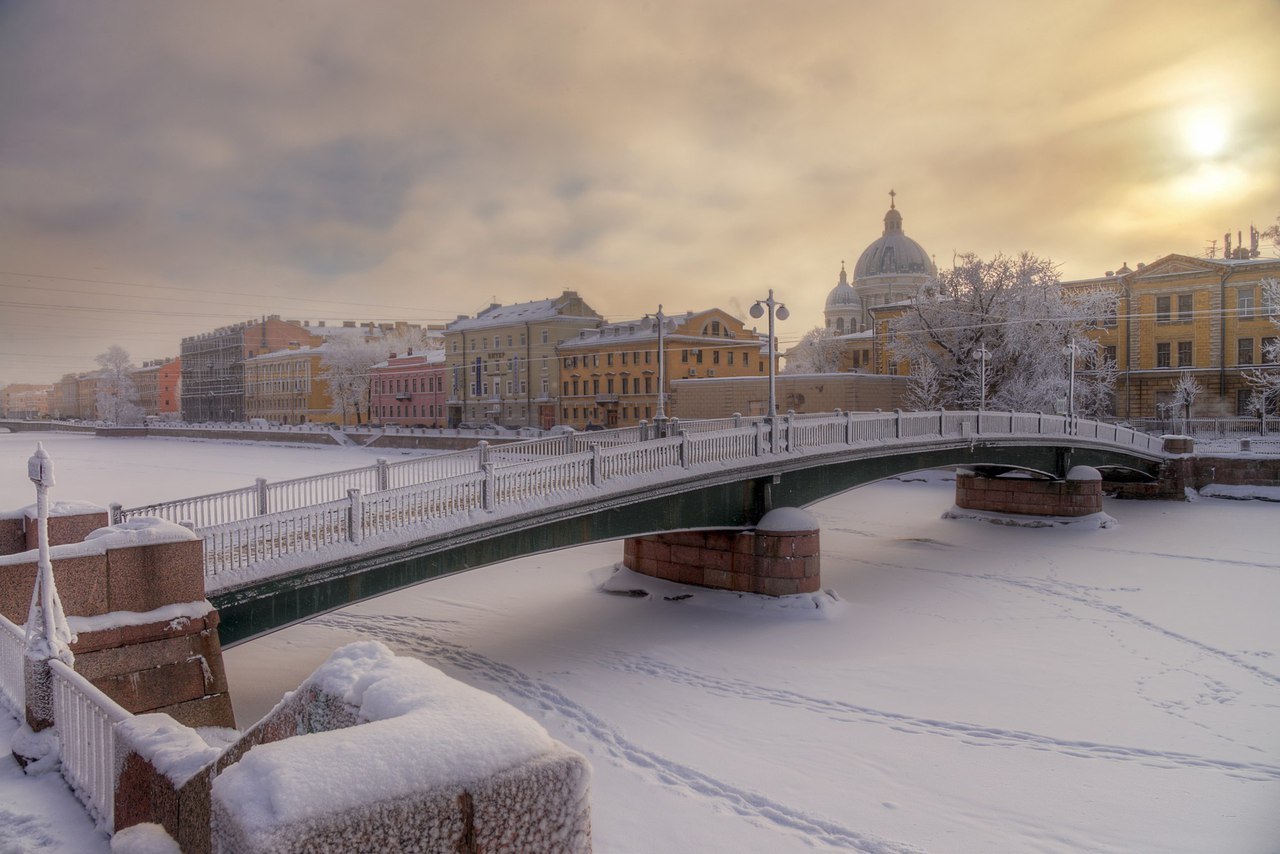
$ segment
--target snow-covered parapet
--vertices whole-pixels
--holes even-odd
[[[496,697],[457,682],[422,661],[397,657],[380,642],[361,642],[340,649],[271,715],[290,718],[301,734],[252,747],[217,776],[212,785],[213,850],[257,852],[384,850],[435,850],[590,851],[591,843],[588,793],[589,767],[585,759],[552,739],[539,724]]]

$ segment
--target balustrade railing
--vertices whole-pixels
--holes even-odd
[[[375,466],[269,484],[261,480],[253,487],[116,512],[117,516],[158,515],[173,521],[190,520],[205,542],[206,572],[212,575],[385,532],[477,510],[487,510],[600,485],[607,481],[714,463],[730,464],[765,454],[790,454],[863,444],[906,443],[950,438],[975,439],[985,435],[1074,436],[1149,451],[1160,451],[1160,439],[1114,424],[1056,415],[983,411],[857,413],[836,411],[775,418],[741,417],[685,422],[670,420],[661,439],[654,425],[559,435],[490,447],[486,443],[466,451],[390,463],[380,459]]]
[[[99,825],[109,832],[114,831],[114,804],[118,770],[116,764],[115,725],[130,717],[129,713],[67,665],[55,659],[49,662],[52,673],[55,727],[59,737],[62,775]]]
[[[23,629],[0,614],[0,698],[20,721],[25,718],[25,680],[24,669],[25,647],[25,634]]]

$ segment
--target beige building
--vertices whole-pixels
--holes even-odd
[[[356,423],[355,412],[334,414],[334,402],[323,374],[324,345],[316,347],[296,347],[264,354],[247,359],[243,362],[246,417],[263,419],[277,424],[295,424],[332,422],[343,425]]]
[[[832,373],[828,374],[783,374],[776,378],[777,409],[781,415],[792,409],[798,413],[831,412],[838,408],[845,411],[892,410],[901,406],[907,390],[907,380],[903,377],[865,374]],[[678,379],[673,384],[671,415],[683,419],[725,418],[737,413],[745,416],[764,415],[768,408],[768,377],[753,376],[730,378]]]
[[[604,321],[575,291],[565,291],[558,297],[507,306],[492,304],[473,318],[461,317],[447,325],[444,334],[448,422],[450,426],[492,424],[513,427],[532,426],[547,429],[555,425],[559,401],[559,377],[556,348],[579,335],[580,330],[599,327]]]
[[[19,384],[15,383],[0,388],[0,416],[19,419],[42,418],[48,416],[50,397],[53,389],[53,385]]]
[[[592,424],[609,428],[634,425],[657,416],[660,390],[659,325],[655,316],[582,330],[576,339],[569,340],[556,349],[559,360],[559,423],[582,429]],[[664,317],[661,331],[664,375],[669,397],[674,379],[696,377],[768,376],[768,343],[755,329],[746,329],[743,323],[721,309],[710,309]]]
[[[1150,418],[1168,415],[1178,377],[1188,371],[1204,390],[1193,406],[1192,416],[1217,417],[1247,415],[1251,389],[1243,375],[1263,363],[1267,347],[1280,333],[1272,321],[1280,316],[1280,305],[1268,301],[1262,282],[1280,278],[1280,259],[1256,257],[1256,247],[1222,260],[1173,254],[1130,270],[1127,265],[1096,278],[1065,282],[1068,288],[1106,288],[1117,293],[1116,313],[1100,319],[1094,334],[1120,369],[1115,391],[1115,414],[1122,418]]]

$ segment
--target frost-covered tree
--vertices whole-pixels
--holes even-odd
[[[912,366],[911,372],[907,379],[907,390],[904,402],[907,409],[917,411],[932,411],[941,408],[944,404],[938,371],[931,360],[921,360]]]
[[[436,350],[442,350],[444,346],[443,337],[439,332],[434,332],[421,328],[410,328],[406,327],[392,331],[386,338],[384,348],[388,357],[392,352],[399,355],[414,354],[422,354]]]
[[[1056,267],[1049,261],[1025,252],[1016,257],[999,255],[988,261],[969,254],[958,257],[954,266],[923,287],[908,310],[889,324],[892,355],[913,365],[913,370],[926,363],[934,369],[940,403],[949,408],[976,409],[981,398],[980,366],[973,353],[984,348],[990,354],[986,361],[987,407],[1028,411],[1051,411],[1067,398],[1073,346],[1075,350],[1075,390],[1077,414],[1095,414],[1106,410],[1117,371],[1087,333],[1116,306],[1115,294],[1102,290],[1065,290],[1061,285]]]
[[[1249,403],[1251,413],[1260,418],[1274,412],[1280,403],[1280,337],[1264,340],[1262,355],[1263,364],[1244,372],[1244,378],[1252,390]],[[1263,311],[1268,315],[1273,326],[1280,331],[1280,279],[1269,278],[1262,281]]]
[[[795,348],[788,352],[785,373],[794,374],[834,373],[840,371],[842,345],[829,328],[820,326],[812,329],[803,336]]]
[[[117,424],[136,424],[141,422],[144,414],[138,403],[138,392],[131,375],[134,368],[129,353],[118,345],[112,345],[107,351],[94,357],[100,369],[97,373],[96,396],[95,405],[99,419]]]
[[[322,365],[322,377],[328,382],[329,390],[333,403],[332,414],[359,424],[367,420],[370,382],[370,369],[389,355],[387,342],[380,338],[369,339],[362,336],[354,335],[337,338],[328,342],[323,346]]]
[[[1192,407],[1197,397],[1202,393],[1203,389],[1199,382],[1193,377],[1189,371],[1182,371],[1174,388],[1171,403],[1178,418],[1190,419]]]

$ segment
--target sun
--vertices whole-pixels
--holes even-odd
[[[1212,159],[1224,153],[1228,145],[1230,132],[1229,122],[1224,110],[1202,107],[1187,112],[1182,116],[1181,125],[1183,140],[1188,152],[1195,157],[1202,160]]]

